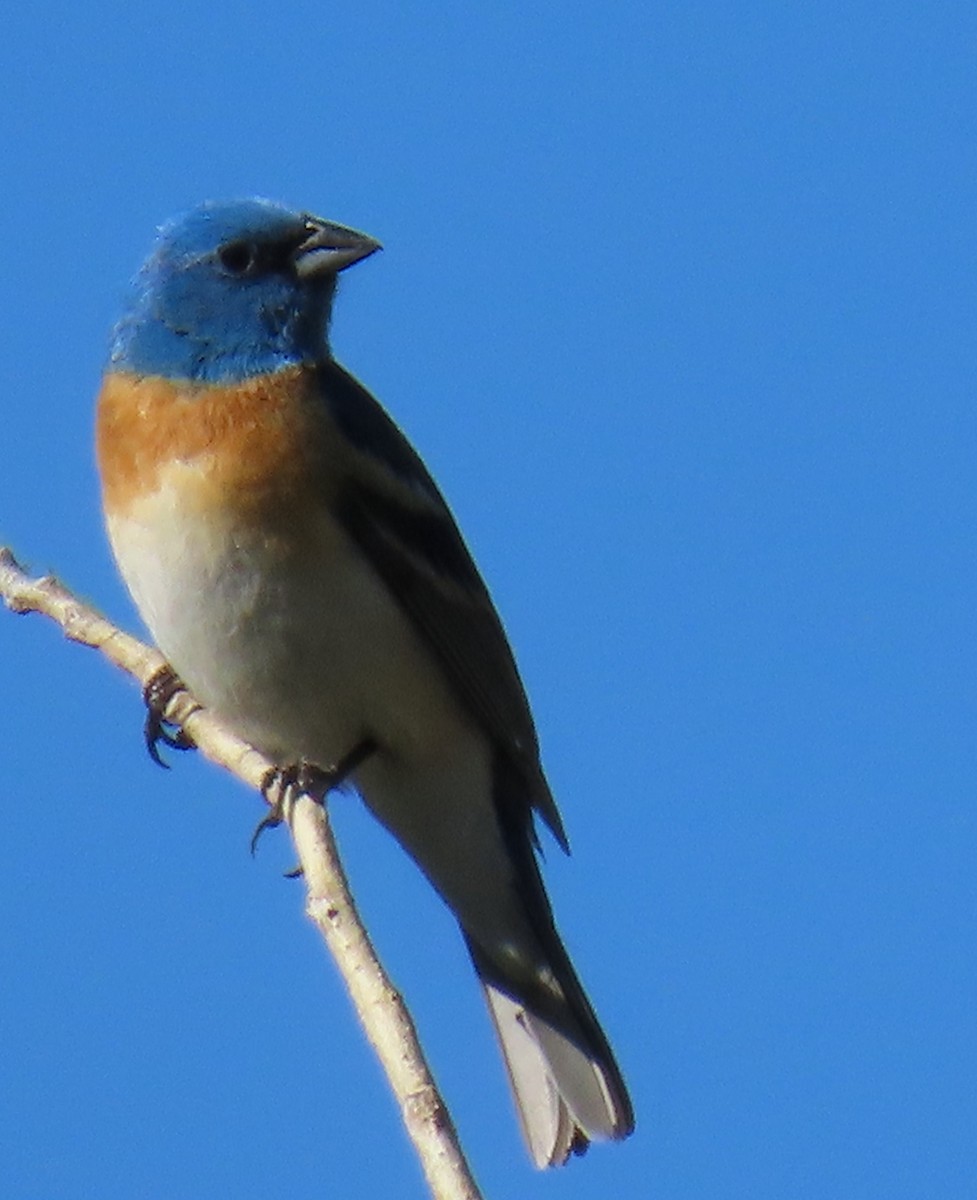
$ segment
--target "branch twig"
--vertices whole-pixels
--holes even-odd
[[[306,795],[298,795],[289,806],[289,823],[308,889],[306,911],[334,956],[367,1036],[383,1066],[435,1200],[480,1200],[480,1194],[462,1153],[451,1117],[427,1066],[411,1018],[401,998],[379,962],[351,896],[325,809]],[[53,577],[30,578],[7,548],[0,547],[0,598],[16,613],[40,612],[56,621],[69,639],[97,649],[144,686],[165,663],[160,653],[124,632],[76,598]],[[169,703],[165,718],[185,728],[203,755],[258,790],[271,763],[256,750],[227,731],[185,692],[178,692]]]

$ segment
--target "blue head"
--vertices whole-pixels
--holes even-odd
[[[380,248],[378,243],[364,234],[261,199],[208,203],[162,226],[153,250],[133,282],[127,307],[112,336],[109,369],[207,383],[226,383],[319,359],[328,353],[327,330],[338,272]]]

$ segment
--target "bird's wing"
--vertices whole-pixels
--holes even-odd
[[[416,452],[379,403],[339,365],[331,361],[318,365],[318,390],[357,461],[345,472],[334,502],[342,525],[374,567],[437,659],[463,705],[526,784],[525,825],[529,825],[530,804],[539,812],[562,847],[568,849],[563,825],[540,766],[536,733],[528,703],[504,630],[486,588],[443,497]]]

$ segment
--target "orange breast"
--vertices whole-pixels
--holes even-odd
[[[253,511],[269,516],[282,507],[309,502],[311,487],[321,495],[329,473],[322,470],[335,433],[314,390],[312,374],[300,367],[226,386],[200,386],[116,372],[105,377],[98,401],[96,444],[106,512],[124,517],[136,503],[168,486],[179,486],[185,500],[203,507]]]

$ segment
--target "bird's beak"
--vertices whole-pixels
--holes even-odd
[[[296,273],[300,278],[336,273],[374,253],[381,248],[380,242],[367,235],[344,226],[324,221],[317,218],[309,218],[308,225],[309,235],[295,250],[293,260]]]

